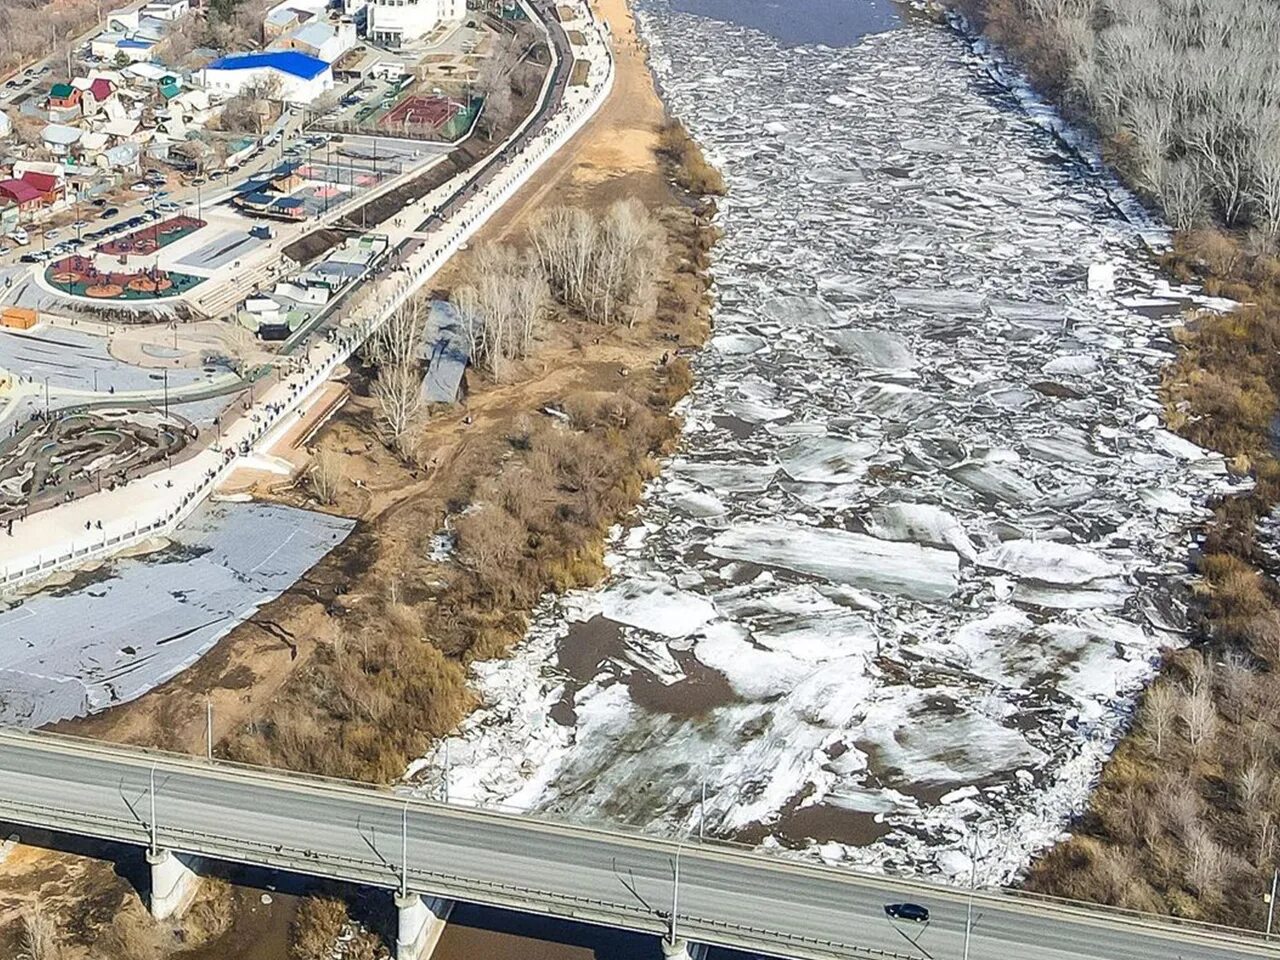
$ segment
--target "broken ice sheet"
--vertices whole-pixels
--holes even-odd
[[[682,451],[650,486],[639,514],[648,534],[615,542],[614,580],[600,589],[546,599],[512,659],[475,667],[484,706],[452,739],[453,798],[510,802],[581,820],[617,820],[672,834],[697,828],[702,782],[707,782],[707,828],[724,836],[749,827],[768,847],[899,871],[967,876],[968,833],[977,822],[1006,839],[978,858],[979,880],[1006,881],[1078,811],[1162,646],[1182,642],[1174,603],[1192,529],[1210,496],[1230,482],[1221,462],[1159,428],[1159,380],[1176,316],[1143,309],[1153,298],[1196,303],[1201,291],[1168,288],[1142,243],[1160,232],[1107,176],[1069,158],[1051,110],[993,93],[983,62],[954,34],[917,22],[852,48],[784,47],[746,28],[668,11],[658,0],[638,0],[639,18],[665,97],[725,173],[731,191],[720,206],[714,341],[698,358]],[[558,662],[572,623],[596,615],[609,595],[624,598],[626,649],[583,676],[566,677]],[[875,835],[816,835],[787,814],[799,805],[878,819]]]

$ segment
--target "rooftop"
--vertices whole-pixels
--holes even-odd
[[[75,144],[81,136],[81,129],[63,124],[50,123],[43,130],[41,134],[43,140],[48,143],[67,145]]]
[[[328,64],[318,58],[295,51],[265,51],[256,53],[234,54],[219,58],[208,65],[207,70],[235,70],[269,68],[308,80],[313,79],[329,68]]]
[[[326,22],[311,22],[297,28],[291,35],[293,40],[318,48],[336,36],[336,31]]]

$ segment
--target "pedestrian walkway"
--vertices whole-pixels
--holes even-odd
[[[547,115],[538,110],[476,167],[451,179],[415,205],[422,219],[435,212],[430,228],[415,216],[401,216],[402,225],[384,224],[393,248],[415,233],[422,242],[401,268],[369,286],[342,325],[298,358],[296,370],[268,386],[258,385],[239,416],[221,428],[215,442],[185,462],[114,490],[92,494],[19,520],[8,533],[0,529],[0,586],[13,586],[115,552],[145,539],[166,534],[196,507],[235,467],[237,459],[274,445],[306,412],[331,374],[410,297],[422,289],[457,250],[594,114],[613,88],[614,68],[604,30],[587,8],[581,28],[587,42],[566,58],[559,51],[569,49],[561,27],[553,20],[543,28],[560,32],[552,46],[557,52],[538,103],[555,105]],[[565,90],[565,82],[574,57],[591,62],[588,86]]]

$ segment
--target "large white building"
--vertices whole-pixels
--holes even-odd
[[[208,92],[229,98],[247,91],[273,88],[272,98],[291,103],[308,104],[334,86],[330,64],[313,56],[292,50],[270,50],[262,52],[228,55],[212,62],[197,73],[198,81]]]
[[[368,20],[366,34],[375,44],[394,48],[417,39],[429,33],[442,23],[448,21],[460,21],[466,17],[466,0],[369,0],[367,11]]]

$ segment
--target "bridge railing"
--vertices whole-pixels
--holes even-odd
[[[668,917],[636,902],[576,895],[515,882],[489,880],[412,866],[408,870],[409,888],[441,896],[509,908],[527,908],[531,902],[554,907],[546,912],[583,921],[607,922],[659,935],[668,931]],[[317,852],[284,842],[271,843],[206,831],[156,824],[155,838],[160,847],[225,860],[394,889],[402,883],[398,866],[378,859]],[[677,916],[678,928],[696,938],[729,946],[756,947],[766,944],[808,948],[839,957],[863,957],[869,960],[919,960],[913,955],[684,913]],[[38,823],[49,829],[88,833],[109,841],[147,844],[151,838],[150,827],[140,819],[95,814],[88,830],[84,813],[46,804],[7,802],[0,813],[8,813],[18,822]]]
[[[660,848],[674,858],[680,852],[757,858],[792,871],[837,874],[850,884],[881,884],[887,879],[919,894],[963,901],[971,895],[967,889],[918,877],[873,871],[861,866],[840,866],[761,851],[759,847],[725,838],[671,837],[625,824],[591,824],[569,823],[507,805],[480,805],[448,803],[418,795],[404,786],[380,785],[132,746],[119,746],[81,737],[17,729],[0,729],[0,736],[39,740],[54,747],[98,753],[145,770],[151,762],[224,775],[240,775],[357,794],[398,809],[409,803],[414,809],[454,816],[486,816],[518,821],[534,828],[614,839],[640,840]],[[973,892],[974,903],[1008,908],[1020,903],[1073,915],[1103,915],[1113,920],[1146,927],[1183,929],[1209,939],[1273,943],[1260,931],[1011,889],[979,888]],[[294,870],[301,861],[323,875],[344,878],[349,874],[316,869],[331,862],[369,871],[363,882],[393,887],[397,879],[384,863],[343,857],[307,858],[307,851],[295,850],[293,858],[272,857],[270,845],[259,845],[264,854],[247,859],[233,848],[243,842],[201,831],[164,830],[165,839],[178,842],[184,837],[222,845],[216,855],[231,861],[268,864]],[[444,873],[412,870],[409,875],[426,884],[468,883],[472,881]],[[140,842],[147,840],[136,821],[120,818],[113,822]],[[51,826],[58,812],[77,819],[82,815],[40,805],[41,823]],[[723,925],[719,920],[681,916],[681,923]],[[432,889],[433,893],[463,897],[461,888]],[[518,890],[520,885],[487,883],[494,890]],[[629,906],[583,899],[582,903],[608,904],[611,910]]]

